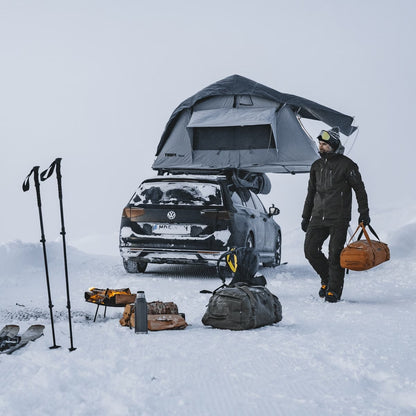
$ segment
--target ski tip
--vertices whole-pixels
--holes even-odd
[[[0,331],[0,338],[4,338],[16,336],[18,333],[20,329],[21,328],[17,325],[11,324],[7,324],[9,325],[5,325]]]
[[[45,326],[40,324],[34,324],[36,325],[31,325],[27,330],[26,332],[34,332],[43,334],[43,332],[45,328]]]
[[[6,331],[4,330],[19,328],[19,325],[12,324],[8,324],[4,326],[0,331],[1,332]]]
[[[40,324],[34,324],[36,325],[32,325],[28,328],[31,329],[29,328],[39,329],[43,329],[41,330],[45,329],[45,326]]]

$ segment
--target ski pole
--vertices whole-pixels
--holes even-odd
[[[22,188],[24,192],[28,191],[30,187],[30,176],[33,174],[36,191],[39,216],[40,221],[41,237],[41,241],[43,248],[43,253],[46,276],[47,291],[48,295],[48,300],[50,315],[52,332],[53,342],[53,346],[49,347],[51,349],[59,348],[61,346],[56,345],[54,325],[53,312],[53,307],[51,295],[48,265],[46,247],[46,241],[44,231],[42,211],[41,206],[40,184],[39,179],[39,166],[34,166],[30,172],[23,183]]]
[[[56,173],[58,188],[58,195],[60,207],[61,225],[61,232],[63,244],[64,265],[65,273],[66,287],[67,303],[68,315],[70,338],[70,346],[69,351],[73,351],[77,349],[73,345],[73,338],[71,317],[71,313],[70,294],[69,288],[68,267],[67,262],[66,239],[66,234],[64,222],[63,203],[62,187],[61,178],[62,178],[61,171],[61,162],[62,158],[57,158],[52,163],[49,168],[41,173],[40,177],[42,181],[47,180],[53,173],[55,169]]]

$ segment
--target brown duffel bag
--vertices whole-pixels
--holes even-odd
[[[342,268],[358,271],[368,270],[390,259],[390,252],[387,244],[381,242],[373,228],[369,224],[368,227],[372,233],[378,240],[371,240],[367,232],[363,223],[360,223],[346,246],[342,251],[340,257],[340,264]],[[351,241],[359,229],[362,229],[356,242],[351,243]],[[360,240],[363,233],[365,237],[365,240]]]

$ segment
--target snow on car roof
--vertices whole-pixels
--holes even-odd
[[[163,181],[178,180],[189,180],[210,181],[214,181],[226,179],[226,175],[196,175],[188,174],[190,175],[182,174],[180,175],[155,176],[144,180],[144,182],[147,181],[155,181],[159,180]]]
[[[183,178],[166,178],[161,181],[159,177],[154,180],[146,180],[142,182],[131,199],[129,203],[135,205],[144,204],[171,204],[198,205],[220,205],[222,201],[219,182],[215,180],[200,179],[194,180],[188,176]]]

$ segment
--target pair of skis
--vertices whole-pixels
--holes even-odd
[[[33,325],[28,328],[22,335],[18,335],[20,329],[18,325],[6,325],[1,329],[0,334],[0,354],[10,354],[26,345],[31,341],[34,341],[43,335],[44,325]]]
[[[46,246],[46,242],[44,230],[41,199],[40,188],[40,181],[46,181],[55,171],[58,185],[58,195],[60,207],[61,225],[61,232],[63,244],[63,250],[66,286],[67,303],[70,338],[70,351],[74,351],[73,340],[71,317],[71,310],[69,288],[69,283],[67,261],[66,244],[63,208],[62,181],[61,168],[61,162],[62,158],[56,158],[49,167],[49,168],[39,174],[39,166],[34,166],[23,183],[22,188],[24,192],[28,191],[30,188],[30,178],[33,176],[36,192],[41,232],[41,238],[40,242],[42,243],[48,296],[48,303],[50,314],[52,332],[53,344],[50,348],[51,349],[59,348],[60,346],[56,344],[53,315],[53,307],[50,287],[50,283],[47,257]]]

